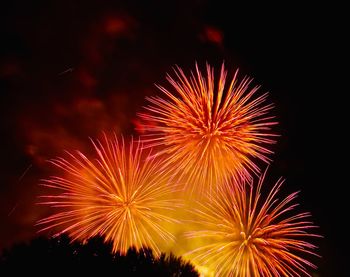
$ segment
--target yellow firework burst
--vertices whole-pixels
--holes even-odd
[[[210,195],[208,201],[199,203],[199,208],[193,210],[193,214],[199,219],[195,223],[201,228],[187,233],[187,237],[192,240],[199,240],[201,245],[187,254],[195,263],[218,276],[300,276],[301,273],[310,276],[307,269],[316,267],[307,260],[303,256],[308,254],[315,255],[314,251],[316,247],[311,243],[307,241],[310,237],[318,237],[308,230],[315,228],[312,222],[308,221],[309,213],[300,213],[289,216],[288,214],[297,204],[290,203],[296,198],[297,193],[291,194],[281,201],[276,198],[283,181],[279,179],[264,201],[261,196],[261,189],[264,177],[261,177],[256,189],[244,182],[241,186],[229,184],[216,191],[215,195]]]
[[[158,154],[167,156],[167,165],[172,165],[188,182],[194,188],[204,189],[205,185],[218,184],[223,180],[233,175],[236,179],[251,179],[251,173],[259,173],[259,168],[251,159],[255,157],[269,163],[268,154],[272,153],[264,146],[274,143],[273,136],[269,128],[276,123],[268,113],[272,108],[272,104],[266,104],[267,92],[253,99],[258,87],[251,88],[252,79],[245,77],[239,82],[236,71],[229,86],[225,86],[227,73],[223,65],[217,85],[214,81],[214,70],[207,64],[207,78],[204,77],[196,64],[196,74],[192,73],[189,79],[179,67],[174,70],[177,78],[173,78],[168,75],[167,79],[173,87],[172,91],[159,87],[164,94],[164,98],[158,97],[148,97],[150,104],[147,108],[147,112],[139,114],[143,122],[142,129],[149,133],[142,137],[149,147],[162,147]]]
[[[151,248],[157,254],[161,253],[157,245],[174,240],[173,235],[168,231],[169,224],[178,223],[168,212],[179,206],[179,201],[175,199],[173,194],[176,190],[175,186],[169,184],[169,175],[161,169],[161,160],[149,157],[151,152],[145,153],[140,142],[131,142],[127,147],[123,139],[119,142],[116,136],[110,140],[105,136],[103,143],[99,141],[92,142],[97,154],[97,159],[89,159],[82,152],[68,153],[67,159],[59,158],[51,162],[63,171],[62,176],[55,176],[43,181],[43,185],[54,190],[54,194],[41,196],[41,204],[48,205],[56,210],[54,214],[37,222],[42,226],[41,231],[52,228],[60,230],[57,234],[66,232],[74,239],[85,239],[97,235],[104,236],[106,240],[113,240],[113,250],[124,254],[132,245],[138,249],[145,247]]]

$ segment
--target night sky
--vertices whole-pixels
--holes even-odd
[[[89,138],[99,138],[102,131],[137,136],[135,129],[139,123],[136,115],[145,104],[144,96],[160,94],[154,84],[168,85],[164,77],[176,63],[187,72],[194,68],[195,61],[203,70],[206,62],[219,68],[223,60],[230,71],[240,68],[241,75],[254,76],[254,83],[262,86],[261,91],[270,91],[269,100],[275,103],[274,113],[280,124],[274,130],[280,134],[277,145],[272,147],[275,153],[269,172],[269,181],[284,176],[287,180],[282,192],[286,194],[300,189],[300,210],[312,212],[315,224],[320,226],[319,233],[326,238],[315,241],[322,259],[312,259],[319,267],[316,276],[345,276],[347,233],[345,228],[346,182],[340,179],[347,174],[339,158],[347,142],[339,126],[338,105],[345,91],[337,86],[340,66],[336,65],[340,58],[337,34],[341,18],[330,19],[336,15],[333,7],[292,5],[278,6],[234,5],[230,6],[214,1],[140,1],[103,1],[60,1],[36,3],[29,1],[7,1],[0,9],[0,122],[1,126],[0,191],[0,248],[8,247],[16,242],[28,240],[36,235],[35,221],[47,214],[47,210],[35,204],[42,188],[38,186],[40,179],[47,177],[53,171],[47,160],[63,154],[64,150],[80,150],[86,153],[91,152]]]

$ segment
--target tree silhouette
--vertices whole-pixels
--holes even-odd
[[[47,276],[60,274],[69,275],[76,273],[80,276],[83,274],[90,274],[94,273],[98,276],[108,275],[117,276],[199,276],[193,265],[188,262],[184,261],[181,257],[177,257],[172,254],[168,255],[163,254],[158,258],[155,257],[150,249],[145,249],[139,252],[134,248],[130,248],[126,255],[112,254],[112,243],[105,243],[103,237],[94,237],[83,243],[72,241],[64,234],[58,237],[49,239],[42,237],[34,239],[28,243],[24,243],[15,245],[10,249],[4,250],[1,256],[0,263],[0,276],[13,276],[19,274],[34,274],[37,276]]]

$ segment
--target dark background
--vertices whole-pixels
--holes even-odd
[[[197,60],[203,70],[206,61],[219,68],[223,60],[231,72],[239,66],[241,74],[253,76],[256,84],[262,84],[262,91],[270,91],[270,100],[276,104],[274,112],[280,123],[276,129],[281,135],[273,149],[276,153],[269,170],[272,181],[281,175],[287,178],[283,193],[301,190],[299,200],[301,209],[312,212],[315,224],[320,226],[319,233],[326,237],[315,242],[320,246],[319,253],[324,258],[312,260],[320,267],[314,276],[346,276],[345,263],[348,259],[347,218],[344,214],[346,207],[347,182],[341,179],[347,172],[339,157],[344,158],[348,142],[345,133],[347,124],[340,124],[342,104],[346,90],[340,86],[343,58],[340,39],[343,19],[335,6],[321,5],[309,6],[292,4],[264,6],[252,3],[227,5],[218,1],[131,1],[127,4],[121,1],[41,1],[9,1],[2,3],[0,25],[1,36],[0,53],[0,140],[1,150],[0,169],[0,248],[34,237],[37,229],[33,224],[48,211],[35,205],[40,189],[39,180],[49,174],[50,168],[45,160],[62,154],[64,149],[91,152],[88,137],[99,137],[103,131],[138,135],[134,130],[138,123],[136,113],[145,104],[144,96],[159,93],[153,83],[166,85],[165,75],[176,63],[188,72]]]

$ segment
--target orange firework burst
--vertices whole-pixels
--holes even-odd
[[[169,215],[169,211],[179,206],[178,200],[174,199],[173,194],[176,189],[175,185],[169,185],[169,175],[165,172],[160,170],[161,161],[150,157],[150,151],[145,155],[140,142],[130,142],[129,147],[125,146],[124,140],[120,143],[116,137],[110,141],[105,135],[104,144],[99,141],[92,142],[97,153],[97,159],[91,160],[79,151],[75,154],[68,153],[68,159],[58,158],[51,162],[65,173],[62,177],[55,176],[43,182],[44,186],[55,189],[56,194],[41,196],[41,203],[59,209],[57,213],[39,221],[38,225],[43,225],[43,230],[59,227],[60,233],[66,232],[74,239],[85,239],[97,235],[105,236],[105,240],[113,240],[113,251],[118,251],[123,254],[133,245],[137,249],[144,247],[150,247],[157,254],[161,253],[156,244],[160,241],[172,241],[175,237],[167,230],[169,223],[179,222]]]
[[[265,200],[261,200],[261,189],[264,177],[262,176],[256,189],[250,184],[244,183],[240,186],[229,184],[216,191],[216,195],[211,195],[206,204],[199,203],[199,208],[192,211],[199,218],[196,222],[202,229],[190,232],[186,235],[193,240],[199,239],[201,246],[188,253],[189,257],[199,265],[203,266],[219,275],[232,276],[298,276],[302,273],[311,276],[307,271],[307,267],[316,268],[312,263],[302,257],[305,253],[315,255],[314,251],[316,247],[306,240],[311,237],[319,237],[307,231],[315,227],[312,222],[308,221],[309,213],[300,213],[287,217],[286,213],[291,211],[298,204],[290,204],[297,197],[297,193],[291,194],[280,202],[276,197],[283,182],[281,178],[275,185]]]
[[[145,137],[148,147],[163,146],[158,155],[167,154],[167,163],[180,170],[182,176],[186,176],[188,183],[192,186],[201,186],[199,190],[203,190],[203,185],[218,184],[226,178],[233,175],[237,179],[251,179],[251,172],[258,173],[260,168],[250,159],[256,157],[268,163],[271,151],[265,148],[265,145],[274,143],[270,129],[271,125],[276,124],[271,117],[266,115],[272,109],[272,104],[264,104],[268,93],[252,99],[258,87],[250,88],[252,79],[246,77],[239,81],[237,80],[237,70],[229,86],[225,86],[227,72],[222,65],[219,81],[217,86],[214,82],[214,70],[207,64],[207,79],[204,78],[196,64],[196,74],[192,73],[189,79],[178,66],[174,71],[178,79],[174,79],[168,75],[167,79],[173,87],[175,92],[171,92],[163,87],[159,87],[167,98],[153,97],[147,99],[151,104],[147,107],[148,113],[140,113],[143,123],[142,129],[150,132]]]

